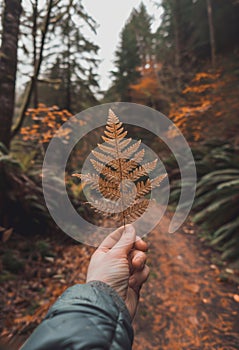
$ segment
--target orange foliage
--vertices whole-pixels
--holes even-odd
[[[227,79],[223,76],[223,72],[218,70],[217,72],[211,73],[203,72],[197,73],[190,83],[182,92],[185,97],[180,101],[171,105],[169,116],[186,136],[193,141],[197,141],[204,138],[207,132],[211,130],[215,133],[215,123],[221,122],[226,108],[225,101],[228,100],[228,87],[232,82],[231,77]]]
[[[62,124],[68,120],[73,115],[69,111],[65,110],[61,110],[56,106],[51,107],[47,107],[43,104],[39,104],[38,108],[34,109],[32,108],[28,109],[26,113],[26,117],[30,117],[31,119],[30,125],[22,127],[20,132],[23,137],[24,141],[32,140],[36,140],[42,143],[48,143]],[[64,128],[57,136],[62,137],[67,140],[71,131],[69,128]]]
[[[158,70],[162,67],[158,64],[154,64],[153,62],[149,62],[149,63],[144,66],[146,67],[139,67],[138,70],[141,74],[141,76],[136,84],[132,84],[130,85],[131,93],[131,97],[134,102],[142,103],[147,104],[152,104],[159,99],[159,87],[160,87],[157,75]]]
[[[200,93],[198,94],[205,92],[210,89],[214,89],[218,87],[219,85],[219,83],[213,83],[209,84],[202,84],[198,86],[190,86],[186,87],[183,91],[183,94],[190,93]],[[222,81],[220,84],[223,85]]]
[[[203,79],[213,79],[211,80],[218,79],[220,77],[220,73],[219,71],[215,73],[204,72],[200,72],[196,74],[192,81],[194,82],[201,81]]]

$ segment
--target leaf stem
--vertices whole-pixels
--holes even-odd
[[[114,124],[114,133],[115,139],[116,151],[119,165],[120,179],[120,184],[122,184],[122,189],[123,187],[123,176],[121,161],[119,150],[118,141],[118,136],[116,131],[117,129],[115,122]],[[126,219],[124,213],[124,190],[122,190],[121,205],[122,217],[122,221],[124,228],[126,224]]]

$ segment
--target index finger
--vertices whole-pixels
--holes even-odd
[[[121,227],[117,229],[108,235],[102,242],[99,246],[98,249],[103,251],[107,251],[113,247],[119,240],[121,237],[124,230],[124,226],[121,226]]]

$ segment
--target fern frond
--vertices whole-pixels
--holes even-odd
[[[159,176],[158,176],[155,178],[151,180],[151,184],[152,188],[158,187],[166,176],[168,175],[164,174]]]
[[[135,203],[130,207],[125,210],[124,209],[123,215],[127,218],[131,218],[135,220],[139,218],[147,209],[149,205],[150,201],[148,199],[144,199],[140,201]]]
[[[138,164],[140,164],[142,161],[144,157],[145,151],[143,148],[142,150],[135,154],[133,158],[131,159]]]
[[[154,170],[157,164],[157,159],[153,160],[155,161],[150,162],[138,167],[139,168],[134,169],[130,174],[129,172],[129,179],[133,181],[135,181],[139,179],[141,177],[147,175]]]
[[[115,148],[113,144],[112,147],[107,146],[103,144],[97,144],[98,148],[104,152],[108,154],[110,154],[114,156],[117,154],[117,150]]]
[[[99,179],[99,184],[98,188],[100,192],[105,198],[110,199],[119,199],[121,196],[121,192],[120,188],[116,183],[108,181],[109,180]]]
[[[97,172],[100,174],[104,168],[105,167],[104,163],[102,163],[94,159],[90,159],[90,161]]]
[[[108,118],[106,128],[102,137],[104,144],[98,144],[98,149],[91,152],[93,156],[90,161],[96,173],[92,174],[73,174],[80,179],[83,183],[90,186],[91,190],[98,192],[105,198],[99,198],[90,193],[89,204],[93,207],[95,211],[104,216],[107,215],[113,216],[115,220],[120,220],[124,225],[137,219],[148,209],[151,202],[146,196],[150,194],[153,188],[158,187],[166,175],[160,175],[150,180],[149,174],[156,168],[157,163],[157,159],[142,165],[145,153],[144,149],[140,149],[141,140],[133,142],[131,138],[126,138],[127,132],[122,124],[112,110],[109,110]]]
[[[113,124],[115,124],[120,123],[119,119],[112,110],[113,109],[109,109],[108,121],[108,125]]]
[[[92,188],[94,189],[98,187],[99,179],[98,175],[96,174],[91,174],[87,173],[89,174],[72,174],[72,176],[76,177],[81,179],[82,182],[86,184],[91,185]]]
[[[111,201],[107,202],[107,201],[102,199],[100,200],[96,200],[93,196],[91,199],[91,196],[88,202],[94,209],[94,211],[103,216],[110,215],[117,215],[114,213],[120,212],[121,210],[121,202],[119,201],[114,201],[116,202]]]
[[[113,158],[109,156],[104,154],[105,153],[99,152],[94,150],[93,152],[92,150],[92,153],[95,157],[96,158],[104,163],[107,163],[111,161],[112,159]]]
[[[147,182],[142,181],[138,182],[136,186],[137,188],[137,192],[136,199],[138,199],[147,194],[150,193],[151,189],[152,189],[151,182],[148,178],[146,181]]]
[[[119,150],[123,151],[124,148],[128,146],[131,142],[132,140],[132,138],[127,138],[127,139],[119,141],[118,144]]]
[[[124,152],[120,153],[121,158],[129,159],[131,155],[132,155],[137,151],[140,146],[141,142],[141,140],[140,140],[136,142],[135,143],[124,150]]]

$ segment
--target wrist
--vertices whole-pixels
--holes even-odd
[[[101,291],[108,295],[114,302],[118,308],[119,311],[122,312],[122,313],[126,319],[128,319],[131,324],[132,319],[128,309],[125,303],[125,302],[120,295],[116,292],[114,288],[113,288],[108,284],[104,282],[97,280],[90,280],[92,281],[88,281],[87,284],[91,285]]]

